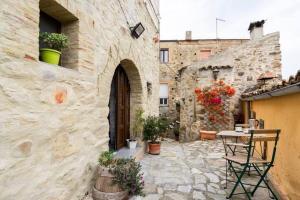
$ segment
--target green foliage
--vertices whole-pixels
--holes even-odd
[[[109,151],[105,151],[103,152],[102,152],[98,160],[100,165],[101,166],[108,167],[112,164],[114,163],[113,154],[113,152]]]
[[[162,133],[164,133],[168,128],[169,124],[167,119],[162,117],[149,116],[145,121],[143,135],[144,137],[142,138],[146,141],[150,140],[152,144],[153,143],[158,143],[158,138],[161,137]]]
[[[133,159],[117,159],[115,163],[111,166],[110,171],[114,176],[113,181],[114,184],[118,184],[123,190],[128,191],[129,195],[134,195],[145,196],[144,191],[143,193],[144,185],[143,175],[141,172],[141,165]]]
[[[175,136],[179,136],[179,132],[180,134],[179,130],[179,126],[175,126],[173,130],[173,132]]]
[[[41,34],[40,32],[40,39],[46,46],[46,48],[54,49],[55,50],[60,51],[65,48],[67,47],[68,43],[68,38],[67,36],[63,34],[55,33],[42,32]]]
[[[135,139],[135,138],[140,136],[142,134],[143,130],[143,128],[145,120],[143,117],[144,111],[142,108],[138,108],[136,111],[135,116],[135,121],[133,125],[133,136],[132,134],[133,138],[131,139]]]

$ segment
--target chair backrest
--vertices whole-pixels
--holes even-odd
[[[252,144],[255,142],[264,142],[264,145],[267,145],[267,142],[274,142],[273,150],[272,153],[272,157],[270,161],[270,162],[272,165],[275,159],[276,151],[277,147],[277,143],[279,139],[280,129],[256,129],[254,130],[249,130],[250,135],[248,151],[248,162],[250,158],[253,154],[251,156],[251,152],[255,152],[254,151],[255,145]],[[264,154],[266,154],[266,152],[261,152]]]

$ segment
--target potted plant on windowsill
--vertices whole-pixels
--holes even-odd
[[[160,154],[160,147],[161,145],[159,140],[162,134],[162,133],[166,131],[169,125],[168,124],[168,120],[167,122],[166,118],[151,116],[149,116],[145,121],[144,125],[143,136],[144,141],[146,141],[148,142],[149,152],[151,154],[156,155]]]
[[[133,130],[130,139],[127,140],[128,144],[128,147],[131,149],[135,149],[137,145],[137,138],[141,137],[143,130],[143,128],[145,120],[143,117],[144,111],[142,108],[138,108],[136,111],[135,116],[135,120],[133,126]]]
[[[40,39],[45,46],[47,48],[41,48],[40,51],[40,57],[41,61],[51,64],[53,64],[58,65],[60,60],[61,54],[62,49],[66,48],[68,44],[68,38],[64,34],[54,33],[53,33],[44,32],[40,33]]]

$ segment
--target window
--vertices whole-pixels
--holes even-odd
[[[160,99],[160,106],[167,106],[168,104],[168,91],[169,93],[168,88],[168,84],[160,84],[160,89],[159,93]]]
[[[169,61],[169,49],[160,49],[160,62],[163,63],[168,63]]]
[[[204,60],[209,58],[211,55],[211,50],[200,50],[200,60]]]
[[[40,15],[39,28],[39,32],[60,33],[65,34],[68,38],[68,47],[62,50],[61,58],[60,63],[63,67],[76,69],[79,65],[79,51],[78,53],[79,47],[79,22],[77,17],[71,11],[67,9],[55,0],[39,0]],[[40,48],[44,48],[44,44],[41,42],[39,42]]]

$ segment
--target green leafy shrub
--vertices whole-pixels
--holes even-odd
[[[158,143],[159,136],[160,138],[162,134],[162,133],[166,131],[168,128],[169,124],[167,119],[162,117],[149,116],[145,121],[144,126],[143,135],[143,139],[146,141],[151,141],[151,143]]]
[[[145,120],[143,117],[144,111],[142,108],[138,108],[136,111],[135,116],[135,120],[133,126],[133,134],[131,139],[136,139],[136,137],[138,137],[142,134],[143,130],[143,128]]]
[[[55,50],[60,51],[65,48],[67,47],[68,43],[68,38],[67,36],[63,34],[55,33],[42,32],[41,34],[40,32],[40,39],[46,46],[46,48],[54,49]]]
[[[114,176],[113,181],[114,184],[118,184],[123,190],[128,191],[129,195],[134,195],[145,196],[144,191],[143,193],[144,185],[143,175],[141,172],[141,165],[133,159],[117,159],[115,163],[111,166],[110,171]]]
[[[100,165],[101,166],[108,167],[112,164],[114,163],[113,152],[109,151],[105,151],[103,152],[102,152],[98,160],[98,161]]]

